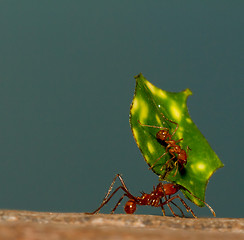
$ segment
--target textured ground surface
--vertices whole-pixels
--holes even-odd
[[[166,240],[173,239],[189,240],[194,239],[200,240],[205,239],[211,240],[212,239],[244,239],[244,219],[210,218],[198,218],[200,219],[166,217],[146,215],[109,215],[105,214],[91,215],[87,215],[83,213],[50,213],[42,212],[14,211],[2,210],[0,213],[0,240],[11,239],[20,240],[29,239],[33,240],[46,239],[52,240],[67,239],[117,239],[162,239]]]

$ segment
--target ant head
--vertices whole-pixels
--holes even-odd
[[[163,141],[166,140],[169,136],[169,132],[165,129],[161,130],[159,130],[156,135],[156,138]]]
[[[129,199],[131,200],[127,201],[124,207],[124,211],[128,214],[133,214],[136,210],[136,203],[134,199]]]
[[[187,162],[187,160],[185,159],[178,159],[179,164],[181,167],[182,169],[184,166]]]

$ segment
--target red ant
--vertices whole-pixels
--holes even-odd
[[[170,197],[181,189],[185,190],[194,197],[204,203],[210,210],[214,216],[216,216],[214,211],[208,204],[192,194],[189,190],[181,186],[176,184],[170,183],[163,184],[161,181],[156,188],[154,186],[152,192],[148,194],[143,192],[141,193],[141,197],[137,197],[132,195],[127,188],[125,184],[123,179],[120,174],[117,174],[113,180],[112,184],[110,186],[108,191],[101,204],[95,211],[91,213],[86,214],[94,214],[98,213],[103,206],[107,204],[119,189],[123,190],[125,192],[118,201],[114,208],[112,209],[111,214],[113,214],[125,196],[129,198],[124,207],[124,211],[128,214],[132,214],[136,211],[137,205],[146,205],[154,207],[161,207],[164,217],[165,215],[164,205],[167,205],[174,216],[179,216],[173,210],[170,205],[170,203],[177,207],[180,211],[183,217],[185,217],[183,211],[172,201],[177,198],[178,198],[184,206],[188,212],[190,211],[193,217],[197,218],[192,210],[179,195]],[[117,178],[119,178],[121,185],[118,187],[111,193],[114,184]],[[161,199],[164,198],[164,200]]]
[[[149,169],[152,169],[159,160],[165,155],[166,155],[168,151],[173,157],[166,162],[162,167],[160,170],[162,171],[163,168],[169,164],[169,162],[175,158],[177,159],[174,164],[177,168],[174,175],[175,176],[178,170],[178,165],[179,166],[181,171],[187,162],[187,154],[185,150],[180,147],[180,146],[176,144],[183,140],[183,138],[182,138],[178,140],[173,140],[172,138],[173,136],[176,132],[179,126],[179,124],[173,121],[168,119],[161,113],[163,118],[172,123],[177,125],[175,129],[172,134],[169,133],[169,129],[164,127],[155,126],[143,124],[138,120],[138,123],[142,126],[156,128],[163,129],[158,131],[156,135],[156,139],[163,144],[166,145],[166,149],[165,153],[158,158],[152,165]],[[187,145],[187,150],[191,150]]]

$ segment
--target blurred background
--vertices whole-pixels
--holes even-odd
[[[243,1],[146,1],[142,0],[104,1],[32,1],[9,0],[0,2],[0,197],[0,209],[21,209],[37,211],[90,212],[98,207],[116,173],[121,173],[130,191],[136,195],[140,195],[140,191],[150,192],[159,179],[148,167],[135,143],[129,124],[129,110],[135,87],[134,76],[141,72],[151,82],[159,88],[169,91],[180,91],[190,87],[194,94],[188,100],[188,107],[191,116],[225,166],[211,177],[206,190],[206,200],[215,210],[218,217],[244,217],[243,197],[243,129],[244,115],[243,111],[244,41],[244,30]],[[200,208],[186,200],[198,216],[212,216],[207,208]],[[137,214],[153,214],[162,215],[161,210],[148,207],[139,207]],[[101,211],[109,214],[119,195]],[[117,213],[123,213],[123,206],[119,206]]]

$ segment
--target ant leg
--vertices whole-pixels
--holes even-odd
[[[175,134],[179,126],[179,124],[171,120],[166,118],[163,114],[164,113],[161,113],[162,117],[166,120],[172,123],[177,125],[174,131],[171,135],[172,136]]]
[[[165,216],[165,212],[162,202],[162,198],[160,198],[160,205],[164,216]],[[164,189],[162,185],[162,182],[161,185],[160,185],[164,195],[164,198],[167,202],[167,199]]]
[[[174,177],[175,177],[178,171],[178,167],[179,167],[178,161],[175,162],[176,168],[176,170],[173,176]]]
[[[122,196],[117,203],[113,209],[112,208],[111,214],[115,213],[114,212],[117,208],[123,199],[126,195],[126,193],[122,195]]]
[[[171,207],[169,203],[167,203],[168,206],[171,212],[175,217],[179,215],[176,214],[175,213]],[[161,198],[160,200],[160,204],[163,212],[164,212],[164,216],[165,216],[165,212],[163,207],[163,203]],[[164,197],[165,201],[169,201],[168,200],[163,187],[162,186],[162,190],[164,194]],[[182,211],[175,203],[171,202],[172,203],[180,210],[183,216],[184,216],[183,212]]]
[[[192,194],[189,190],[182,186],[180,186],[181,188],[185,190],[191,195],[206,205],[209,209],[213,215],[215,218],[216,216],[216,215],[214,211],[210,205],[209,205],[204,201]]]
[[[183,212],[179,206],[172,201],[170,203],[171,203],[176,207],[178,208],[182,215],[182,217],[186,217],[185,216]],[[169,203],[168,202],[167,204],[171,212],[175,217],[179,217],[179,215],[175,214],[175,213],[171,207]],[[161,207],[163,207],[162,199],[160,199]],[[165,195],[164,197],[166,201],[168,200]]]
[[[170,151],[167,150],[171,147],[173,146],[168,145],[165,150],[165,153],[158,158],[149,169],[152,169],[158,161],[159,160]],[[162,167],[160,170],[162,171],[163,167],[168,164],[171,160],[175,158],[175,155],[172,153],[170,154],[174,156],[166,162]]]
[[[183,218],[185,217],[184,213],[183,212],[179,206],[172,201],[171,203],[180,210],[181,213]]]
[[[116,174],[116,175],[113,180],[106,195],[105,196],[103,201],[107,201],[106,200],[113,188],[113,186],[117,178],[119,178],[120,181],[123,187],[128,191],[128,190],[125,184],[121,175],[120,174]]]
[[[175,217],[179,217],[173,210],[168,202],[167,205],[169,208],[171,212]],[[160,199],[160,204],[162,209],[164,210],[163,206],[164,204],[162,201],[162,199]],[[164,197],[166,200],[167,201],[168,201],[165,195]],[[164,217],[165,215],[165,210],[164,212]],[[171,203],[175,204],[172,202],[171,202]],[[179,208],[178,205],[177,207]]]
[[[166,162],[161,168],[160,170],[162,171],[165,165],[169,165],[167,164],[176,157],[173,153],[170,153],[174,156]],[[166,151],[165,154],[167,153]]]
[[[112,192],[110,196],[102,202],[100,206],[93,212],[91,213],[87,213],[92,215],[98,213],[103,206],[106,205],[115,194],[119,189],[122,189],[126,194],[126,196],[130,198],[129,196],[132,196],[132,199],[134,199],[134,196],[129,193],[123,186],[119,186],[118,188],[113,191],[115,192]]]
[[[167,151],[157,159],[155,161],[152,166],[149,167],[149,169],[152,169],[155,165],[163,156],[167,154]]]
[[[173,201],[174,199],[178,198],[182,203],[188,212],[189,211],[190,211],[194,218],[198,218],[196,216],[192,210],[185,202],[179,195],[177,195],[173,197],[164,202],[163,204],[166,204]]]
[[[119,174],[117,174],[118,177],[120,181],[123,186],[127,191],[128,192],[129,192],[127,188],[121,175]]]
[[[128,190],[123,180],[123,179],[120,174],[117,174],[114,178],[109,188],[109,189],[102,202],[98,209],[97,209],[93,212],[88,214],[93,214],[98,213],[103,206],[107,203],[118,190],[121,189],[126,193],[128,197],[134,199],[134,197]],[[120,182],[121,182],[122,186],[120,186],[115,190],[114,191],[111,195],[110,194],[111,192],[113,188],[113,186],[117,178],[119,178]],[[110,197],[108,196],[110,195]]]
[[[162,199],[160,199],[160,204],[163,214],[163,216],[165,216],[165,212],[164,208],[162,204]]]
[[[176,197],[178,196],[179,199],[185,207],[187,211],[190,211],[194,218],[197,218],[193,211],[185,202],[178,194]]]
[[[150,125],[143,124],[138,120],[137,120],[140,125],[146,127],[150,127],[154,128],[163,129],[170,130],[167,128],[158,126]]]
[[[187,148],[187,156],[190,149],[190,152],[192,150],[188,145]]]
[[[116,180],[120,175],[121,174],[116,174],[116,175],[113,180],[110,186],[108,191],[103,200],[103,202],[106,201],[106,200],[113,188],[113,186]]]

